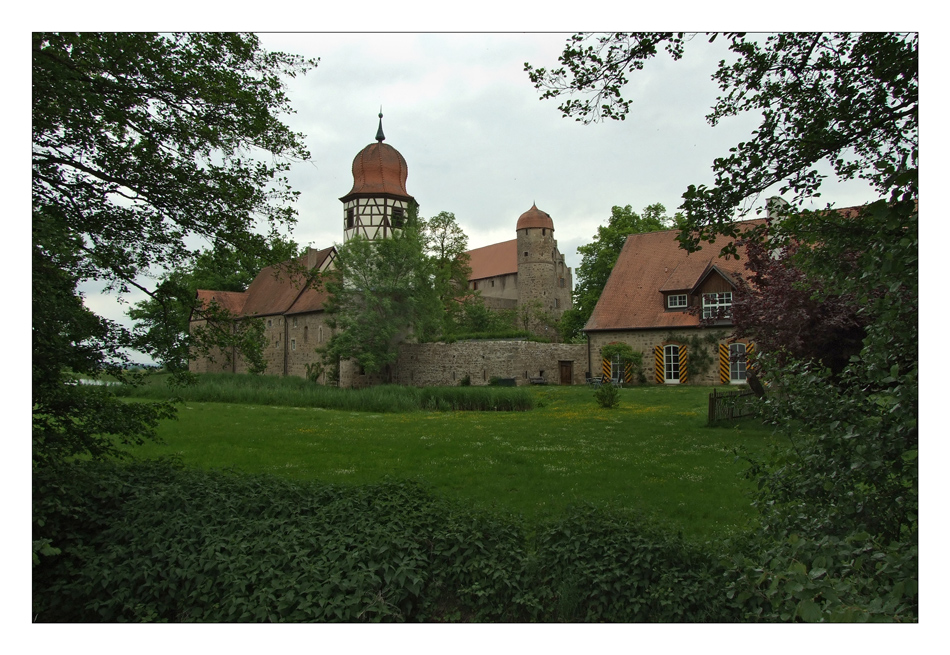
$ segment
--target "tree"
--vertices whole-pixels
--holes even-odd
[[[674,220],[667,216],[665,207],[658,202],[644,208],[641,215],[634,212],[629,204],[625,207],[613,206],[607,225],[600,225],[591,243],[577,247],[582,259],[575,272],[577,280],[573,293],[573,307],[563,313],[560,323],[561,334],[566,341],[577,338],[590,317],[622,249],[628,235],[672,228]]]
[[[92,279],[121,294],[135,288],[155,295],[142,280],[152,271],[170,271],[193,260],[193,244],[200,239],[253,253],[261,244],[251,235],[262,228],[275,235],[277,228],[295,222],[294,193],[282,175],[292,160],[308,158],[302,139],[279,120],[290,109],[282,78],[305,72],[317,64],[294,56],[262,51],[256,36],[243,34],[32,34],[33,375],[33,463],[50,463],[78,453],[101,457],[119,452],[115,441],[133,442],[152,435],[157,421],[172,414],[168,406],[119,403],[106,392],[69,384],[71,374],[95,376],[106,371],[126,380],[123,349],[136,344],[128,330],[89,312],[83,305],[76,285]]]
[[[468,238],[457,222],[454,213],[443,211],[430,219],[422,222],[421,229],[425,245],[425,252],[434,269],[434,288],[443,308],[443,333],[452,333],[460,320],[463,300],[469,295],[468,282],[471,270],[467,253]]]
[[[325,273],[322,281],[329,295],[325,307],[333,334],[322,351],[325,364],[331,366],[341,359],[352,359],[370,373],[378,373],[397,359],[399,343],[409,338],[424,340],[438,334],[442,326],[442,307],[434,281],[436,274],[434,262],[425,255],[425,243],[414,206],[410,211],[403,229],[386,239],[370,240],[355,235],[338,248],[333,269]]]
[[[679,237],[682,247],[695,251],[720,235],[738,237],[736,218],[748,215],[751,201],[775,184],[794,196],[790,207],[758,234],[766,251],[795,249],[792,261],[812,302],[842,301],[866,330],[861,349],[831,386],[826,368],[775,352],[759,356],[771,389],[763,413],[789,441],[763,462],[752,458],[751,476],[758,478],[761,529],[748,550],[735,553],[732,595],[751,618],[774,620],[917,620],[918,404],[917,315],[918,175],[918,34],[789,34],[749,38],[742,34],[726,34],[734,62],[721,61],[713,76],[722,92],[707,119],[714,126],[723,118],[749,111],[761,114],[761,124],[750,138],[713,162],[714,187],[690,186],[683,195],[684,219]],[[681,34],[574,35],[561,56],[562,67],[550,72],[525,66],[544,98],[582,92],[593,97],[563,102],[561,112],[584,121],[624,117],[632,104],[621,96],[628,71],[638,70],[663,47],[675,60],[683,56],[688,39]],[[821,166],[827,166],[838,179],[865,179],[881,197],[848,216],[826,209],[815,212],[800,210],[806,200],[820,196]],[[737,244],[729,238],[722,255],[737,256]]]
[[[135,322],[134,343],[138,349],[149,352],[168,370],[175,373],[187,371],[192,347],[221,347],[223,338],[230,339],[235,336],[231,328],[225,334],[209,329],[202,343],[197,343],[194,335],[189,330],[192,313],[218,319],[217,324],[229,323],[224,316],[214,317],[222,308],[196,308],[196,290],[201,289],[244,292],[262,268],[293,259],[298,255],[299,247],[294,241],[275,236],[269,239],[253,233],[248,237],[253,249],[236,250],[223,242],[198,252],[191,262],[164,275],[150,297],[134,305],[127,313]]]
[[[782,184],[781,193],[793,192],[795,205],[818,195],[823,176],[817,164],[827,163],[839,179],[866,179],[885,197],[896,192],[915,192],[918,151],[918,34],[881,33],[788,33],[749,37],[736,33],[725,35],[736,61],[721,60],[713,76],[722,92],[707,119],[714,127],[724,118],[744,112],[760,113],[763,121],[750,140],[733,147],[727,156],[714,160],[715,186],[690,186],[683,195],[685,219],[679,240],[691,251],[717,235],[738,236],[734,224],[736,208],[744,216],[751,208],[744,203],[776,184]],[[587,123],[605,118],[624,120],[632,103],[621,96],[630,71],[639,70],[663,48],[675,61],[683,57],[689,36],[671,33],[643,33],[639,34],[573,35],[559,58],[562,66],[551,71],[525,64],[526,72],[544,99],[585,93],[589,98],[565,100],[559,108],[563,114]]]
[[[794,242],[775,250],[766,242],[751,238],[745,245],[746,267],[750,272],[749,279],[739,278],[731,312],[735,336],[752,338],[760,351],[774,353],[773,362],[782,366],[791,359],[810,360],[830,369],[833,376],[838,376],[861,349],[865,333],[865,320],[858,314],[858,306],[852,293],[830,293],[828,282],[814,275],[808,276],[795,261],[801,246]],[[856,253],[847,253],[845,260],[854,267]]]

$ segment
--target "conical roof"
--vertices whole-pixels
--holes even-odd
[[[538,209],[534,203],[531,208],[520,216],[518,220],[516,230],[527,228],[547,228],[553,231],[554,229],[553,221],[549,214]]]

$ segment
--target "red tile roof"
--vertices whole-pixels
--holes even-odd
[[[240,315],[243,309],[244,303],[247,297],[245,292],[212,291],[210,290],[198,290],[197,295],[199,306],[209,306],[214,301],[223,309],[234,315]]]
[[[518,272],[517,253],[517,240],[515,239],[468,251],[471,270],[470,281],[514,273]]]
[[[300,313],[320,310],[327,297],[326,291],[305,288],[305,281],[299,273],[292,274],[287,269],[288,262],[262,269],[245,292],[229,292],[198,290],[197,295],[200,304],[214,299],[223,307],[236,316],[263,316],[290,313]],[[328,259],[335,250],[331,248],[320,250],[310,248],[295,262],[310,269],[322,270]]]
[[[706,245],[703,250],[690,254],[680,248],[676,237],[678,229],[629,235],[598,302],[584,330],[588,331],[657,328],[668,328],[699,325],[697,316],[684,311],[665,311],[663,291],[693,291],[714,266],[725,276],[746,275],[745,260],[719,258],[720,244]],[[744,221],[739,225],[752,227],[763,220]]]

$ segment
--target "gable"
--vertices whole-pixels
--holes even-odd
[[[700,293],[705,285],[730,284],[729,279],[733,276],[745,275],[745,260],[725,259],[718,257],[719,247],[715,246],[715,255],[710,254],[709,248],[693,253],[681,249],[676,239],[678,229],[629,235],[584,331],[687,327],[699,325],[699,317],[686,311],[667,311],[665,299],[670,293],[693,294]],[[739,225],[752,227],[763,220],[744,221]]]

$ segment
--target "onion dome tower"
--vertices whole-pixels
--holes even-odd
[[[520,216],[517,222],[518,276],[518,303],[520,311],[539,309],[558,318],[570,302],[570,290],[565,288],[565,280],[563,256],[558,252],[557,243],[554,237],[554,225],[551,216],[534,205]]]
[[[393,231],[402,227],[414,198],[406,190],[408,170],[405,158],[393,147],[383,143],[385,139],[382,126],[383,115],[380,110],[376,142],[366,146],[357,154],[352,163],[353,185],[350,191],[340,199],[344,206],[344,241],[348,240],[356,234],[371,240],[385,238],[392,235]]]

